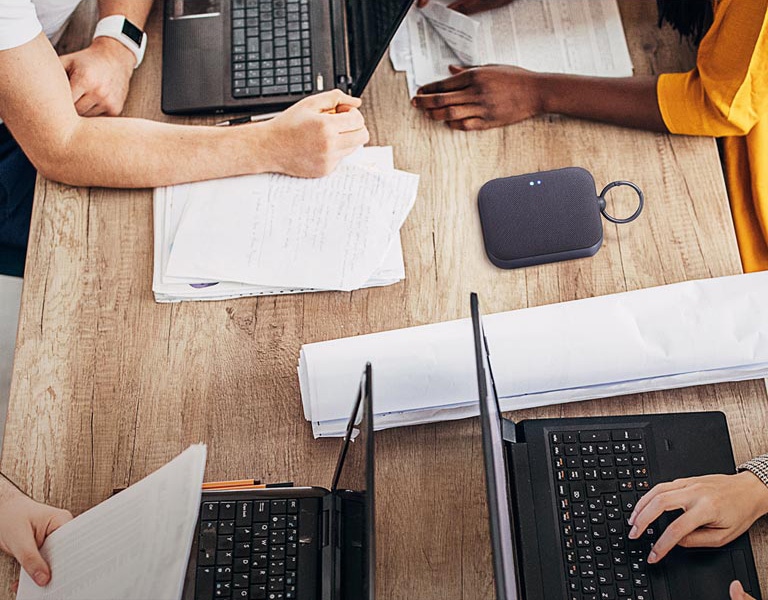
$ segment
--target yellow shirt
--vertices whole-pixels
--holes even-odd
[[[723,146],[726,179],[740,252],[745,272],[768,270],[768,0],[721,0],[715,4],[714,22],[699,46],[696,68],[687,73],[664,74],[659,77],[657,88],[658,101],[664,121],[671,132],[677,134],[725,137]]]

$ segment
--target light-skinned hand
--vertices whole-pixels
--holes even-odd
[[[729,591],[731,600],[755,600],[753,597],[745,592],[741,583],[737,581],[733,581],[730,586]]]
[[[333,90],[303,99],[270,121],[250,125],[245,127],[262,127],[266,130],[272,163],[269,170],[299,177],[322,177],[332,172],[343,158],[369,142],[369,135],[364,118],[359,109],[362,101],[337,90]]]
[[[59,57],[69,78],[73,101],[78,114],[89,117],[102,115],[116,116],[122,113],[136,62],[135,55],[118,41],[108,37],[101,36],[94,39],[91,45],[86,49]]]
[[[3,480],[0,487],[0,549],[14,557],[22,567],[39,586],[47,585],[52,577],[50,569],[38,550],[48,535],[73,518],[68,511],[52,507],[36,502],[11,486]]]
[[[450,66],[452,77],[423,86],[412,100],[412,105],[424,111],[430,119],[445,122],[450,128],[462,130],[483,130],[515,123],[540,114],[543,110],[539,74],[518,67],[497,65],[477,67]]]
[[[509,4],[515,0],[457,0],[448,5],[448,8],[455,10],[466,15],[470,15],[501,7]],[[420,8],[426,7],[430,0],[417,0],[417,6]]]
[[[768,512],[768,487],[750,472],[743,472],[733,475],[711,475],[677,480],[657,485],[639,500],[629,520],[632,527],[628,537],[638,539],[654,521],[667,511],[683,510],[683,514],[670,523],[658,539],[648,557],[648,564],[657,563],[678,544],[684,547],[720,547],[730,542],[746,531],[756,520]]]

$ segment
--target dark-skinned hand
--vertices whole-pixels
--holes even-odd
[[[453,129],[464,130],[483,130],[518,122],[540,114],[543,109],[538,74],[518,67],[499,65],[491,65],[479,67],[450,66],[452,77],[421,87],[412,101],[413,106],[424,111],[430,119],[444,122]]]

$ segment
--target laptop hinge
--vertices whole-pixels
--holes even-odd
[[[332,600],[336,597],[334,589],[335,583],[336,555],[336,546],[333,534],[336,506],[336,498],[334,493],[330,493],[323,497],[322,504],[320,546],[321,550],[320,557],[320,600]]]
[[[543,600],[541,563],[536,532],[536,519],[528,452],[528,445],[524,443],[514,443],[507,446],[507,458],[508,480],[512,505],[510,509],[516,543],[516,570],[522,593],[521,600]],[[505,419],[502,423],[514,426],[512,422]]]
[[[331,23],[334,71],[334,87],[341,89],[346,92],[350,89],[352,84],[350,72],[348,20],[346,0],[331,0]]]
[[[517,427],[515,422],[509,419],[503,418],[501,419],[502,427],[502,439],[506,442],[513,443],[517,442]]]

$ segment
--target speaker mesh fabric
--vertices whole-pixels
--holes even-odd
[[[497,179],[488,182],[480,190],[478,201],[485,244],[489,257],[498,267],[511,268],[593,255],[602,243],[603,230],[594,180],[588,171],[575,167]]]

